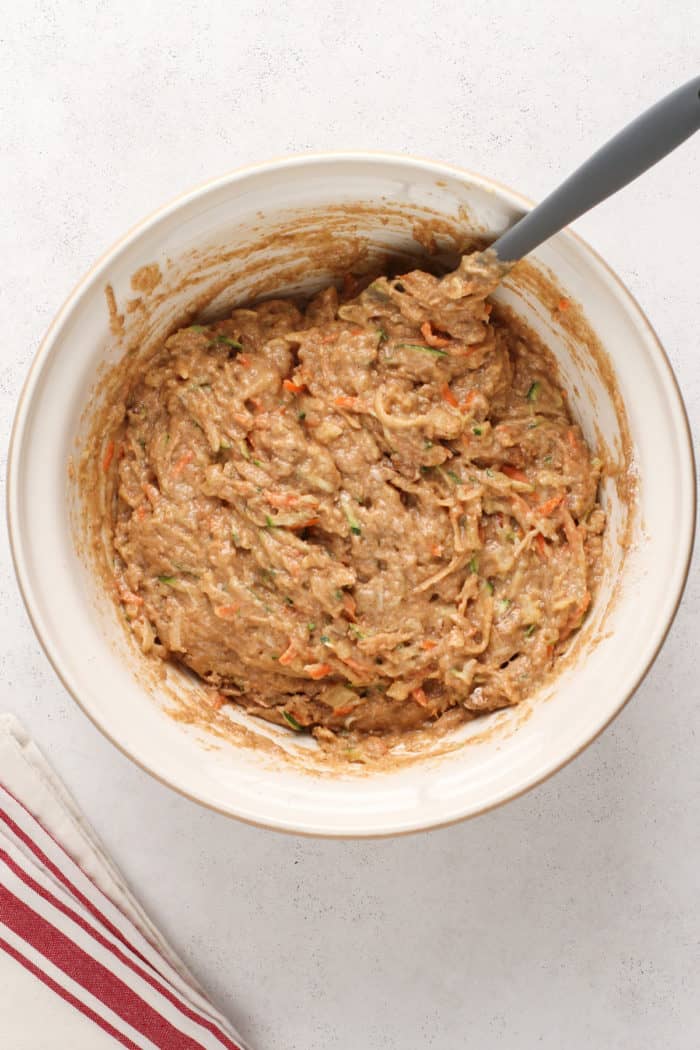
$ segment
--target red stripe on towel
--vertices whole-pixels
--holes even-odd
[[[164,984],[137,964],[119,948],[93,927],[79,914],[46,889],[12,859],[5,851],[0,848],[0,859],[32,890],[76,924],[99,944],[110,952],[124,965],[130,969],[160,994],[186,1017],[208,1031],[228,1050],[239,1050],[238,1046],[212,1021],[203,1017],[185,1003]]]
[[[36,977],[60,997],[71,1005],[82,1014],[91,1020],[129,1050],[142,1050],[132,1040],[116,1029],[108,1022],[97,1014],[88,1006],[59,984],[2,938],[0,936],[0,948]]]
[[[61,931],[4,886],[0,885],[0,913],[3,923],[58,968],[117,1015],[163,1050],[201,1050],[202,1044],[183,1033],[111,971],[92,957]]]

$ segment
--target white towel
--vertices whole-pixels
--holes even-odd
[[[226,1019],[215,1010],[198,984],[140,906],[72,798],[20,724],[11,715],[0,715],[0,1014],[3,1046],[9,1050],[98,1049],[117,1046],[195,1050],[199,1047],[244,1050],[244,1044]]]

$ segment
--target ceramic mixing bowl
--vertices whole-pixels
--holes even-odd
[[[605,452],[625,476],[606,480],[602,494],[609,520],[602,580],[594,605],[559,674],[525,705],[471,722],[452,737],[427,747],[419,761],[400,755],[392,769],[323,768],[312,740],[258,722],[238,710],[223,715],[241,732],[228,734],[222,720],[210,723],[183,716],[176,697],[195,693],[199,686],[174,668],[160,681],[126,634],[118,610],[95,573],[80,526],[84,496],[68,468],[80,455],[103,376],[128,347],[151,343],[192,312],[215,313],[249,297],[314,288],[347,270],[368,268],[390,255],[432,252],[433,258],[459,250],[459,233],[494,239],[528,207],[528,201],[485,178],[436,163],[386,155],[338,154],[287,159],[232,173],[179,198],[138,225],[95,265],[59,311],[36,356],[18,405],[9,458],[8,518],[17,576],[36,633],[65,687],[112,743],[160,780],[201,803],[256,824],[299,833],[354,836],[391,834],[437,826],[479,813],[518,795],[560,768],[598,735],[632,695],[660,649],[680,600],[691,552],[695,507],[692,449],[683,404],[666,355],[640,307],[606,264],[581,239],[565,231],[540,248],[525,273],[498,292],[544,337],[557,357],[574,412],[592,446]],[[568,310],[556,309],[556,295],[565,296]]]

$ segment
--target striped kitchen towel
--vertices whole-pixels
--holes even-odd
[[[229,1022],[220,1014],[139,905],[67,791],[16,719],[0,714],[0,1026],[2,1047],[8,1050],[99,1050],[116,1046],[170,1050],[245,1050],[244,1044]]]

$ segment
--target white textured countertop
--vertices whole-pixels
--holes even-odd
[[[622,715],[585,754],[547,783],[503,809],[451,829],[405,839],[363,843],[298,840],[244,826],[199,808],[150,779],[106,742],[64,691],[40,650],[18,596],[4,533],[0,545],[0,706],[19,715],[69,785],[152,915],[257,1050],[418,1050],[423,1047],[524,1050],[695,1049],[699,1043],[700,909],[699,576],[697,558],[676,624],[652,672]],[[434,157],[486,173],[538,199],[628,118],[698,70],[699,6],[691,0],[603,3],[419,2],[373,5],[301,2],[143,2],[137,5],[28,2],[4,6],[0,31],[1,234],[0,277],[3,312],[0,406],[4,450],[21,382],[41,335],[73,284],[104,249],[139,218],[184,189],[233,167],[294,151],[351,148],[383,149]],[[579,222],[576,227],[615,267],[650,316],[675,366],[696,433],[700,422],[700,136],[624,193]]]

